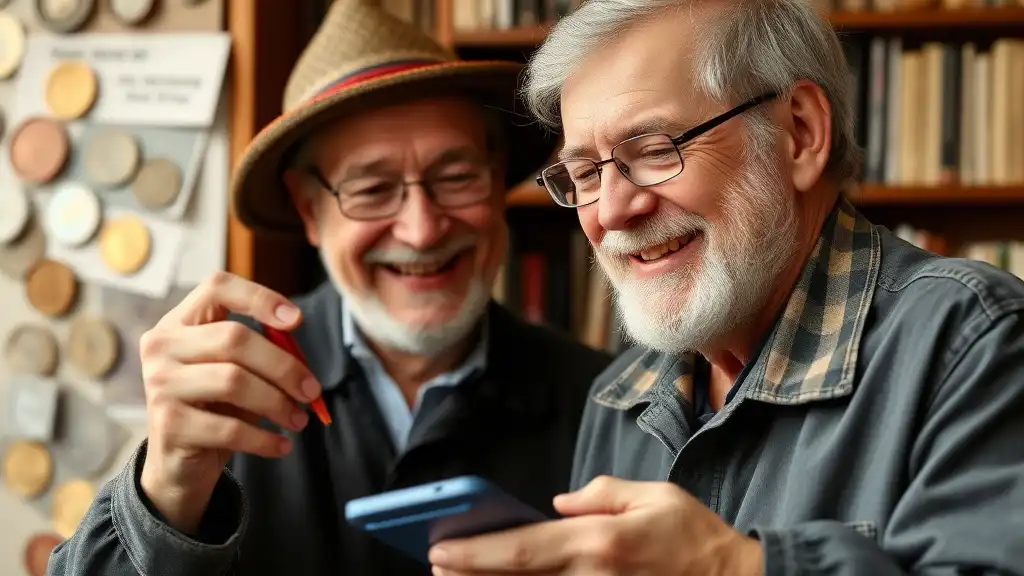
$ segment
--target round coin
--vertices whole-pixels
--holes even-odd
[[[19,185],[0,187],[0,245],[11,243],[20,237],[24,231],[31,215],[31,211],[28,197]]]
[[[88,316],[79,316],[71,325],[68,338],[68,358],[74,366],[88,376],[94,378],[104,377],[113,367],[118,357],[119,347],[119,341],[117,333],[113,326],[103,318]]]
[[[50,533],[37,533],[30,538],[27,543],[25,549],[25,568],[30,576],[45,576],[50,556],[53,549],[63,542],[63,538],[56,534]]]
[[[41,226],[36,219],[30,217],[24,232],[16,241],[0,246],[0,272],[12,279],[20,282],[25,279],[29,271],[45,256],[46,246],[46,238]]]
[[[131,274],[136,272],[144,266],[150,257],[151,243],[150,234],[145,224],[138,219],[130,216],[122,216],[106,222],[101,231],[99,238],[101,259],[114,271],[123,274]]]
[[[12,135],[9,154],[12,167],[16,175],[22,180],[37,184],[45,184],[57,176],[64,167],[68,157],[69,145],[68,135],[62,124],[50,119],[39,117],[33,117],[25,120],[17,127]]]
[[[35,0],[36,10],[40,23],[49,30],[60,33],[66,33],[78,30],[90,19],[95,7],[95,0]]]
[[[29,302],[38,312],[51,317],[60,317],[67,313],[77,297],[78,283],[74,274],[68,267],[61,263],[53,260],[44,259],[29,271],[26,281],[26,291]]]
[[[85,185],[75,182],[67,182],[61,184],[49,201],[45,210],[44,226],[49,234],[62,244],[73,247],[82,245],[94,236],[102,219],[102,210],[97,196]]]
[[[123,184],[133,177],[137,171],[140,159],[140,150],[134,135],[119,129],[109,128],[98,133],[87,142],[83,154],[83,164],[84,170],[89,179],[95,184],[106,187],[115,187]]]
[[[19,68],[24,54],[26,41],[24,28],[20,21],[9,13],[3,11],[0,15],[0,79],[10,78]]]
[[[95,489],[91,483],[85,480],[77,479],[66,482],[55,489],[51,504],[51,511],[52,519],[56,532],[65,538],[70,538],[74,533],[82,519],[88,510],[95,496]]]
[[[51,376],[57,369],[59,357],[59,346],[55,336],[50,330],[44,327],[30,324],[22,324],[14,328],[8,336],[5,346],[5,358],[12,373],[40,376]]]
[[[178,166],[172,161],[166,158],[154,158],[145,162],[132,184],[131,189],[134,196],[142,205],[153,209],[167,207],[178,197],[182,182],[181,172]]]
[[[46,80],[45,99],[51,114],[58,119],[67,120],[78,119],[90,110],[94,103],[98,92],[98,81],[92,68],[82,61],[64,61],[56,65],[50,72]]]
[[[3,460],[3,478],[6,485],[11,491],[25,498],[35,498],[43,492],[49,484],[53,470],[53,463],[49,452],[43,444],[33,441],[14,441],[8,448]]]
[[[149,17],[153,11],[155,0],[110,0],[110,7],[112,12],[117,19],[126,25],[133,26],[139,25]]]

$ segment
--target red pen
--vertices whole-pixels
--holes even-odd
[[[286,351],[298,359],[302,364],[308,368],[308,364],[294,338],[290,333],[268,326],[264,325],[265,333],[266,337],[273,343]],[[311,407],[318,418],[324,425],[328,425],[332,423],[332,419],[322,398],[318,396],[311,403]]]

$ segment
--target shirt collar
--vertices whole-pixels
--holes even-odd
[[[782,313],[739,379],[744,397],[769,403],[796,404],[843,396],[851,392],[863,329],[876,284],[880,261],[880,237],[874,226],[855,209],[845,197],[840,197],[823,227],[816,245],[807,261]],[[594,392],[594,401],[613,408],[627,409],[660,396],[681,396],[692,403],[695,359],[694,354],[668,355],[647,350],[605,387]]]

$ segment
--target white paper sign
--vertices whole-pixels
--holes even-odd
[[[83,34],[67,35],[33,34],[28,37],[17,84],[17,115],[21,117],[38,114],[48,115],[45,100],[46,82],[51,69],[62,60],[82,61],[90,65],[96,73],[99,87],[96,103],[85,118],[94,123],[126,125],[209,127],[213,121],[224,78],[230,47],[229,33],[149,34]]]
[[[52,380],[25,376],[18,376],[11,381],[10,400],[10,419],[13,428],[19,436],[47,442],[53,439],[59,396],[59,385]]]

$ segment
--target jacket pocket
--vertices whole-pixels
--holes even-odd
[[[852,521],[843,523],[846,527],[850,528],[867,538],[873,541],[877,541],[878,531],[877,524],[872,521]]]

